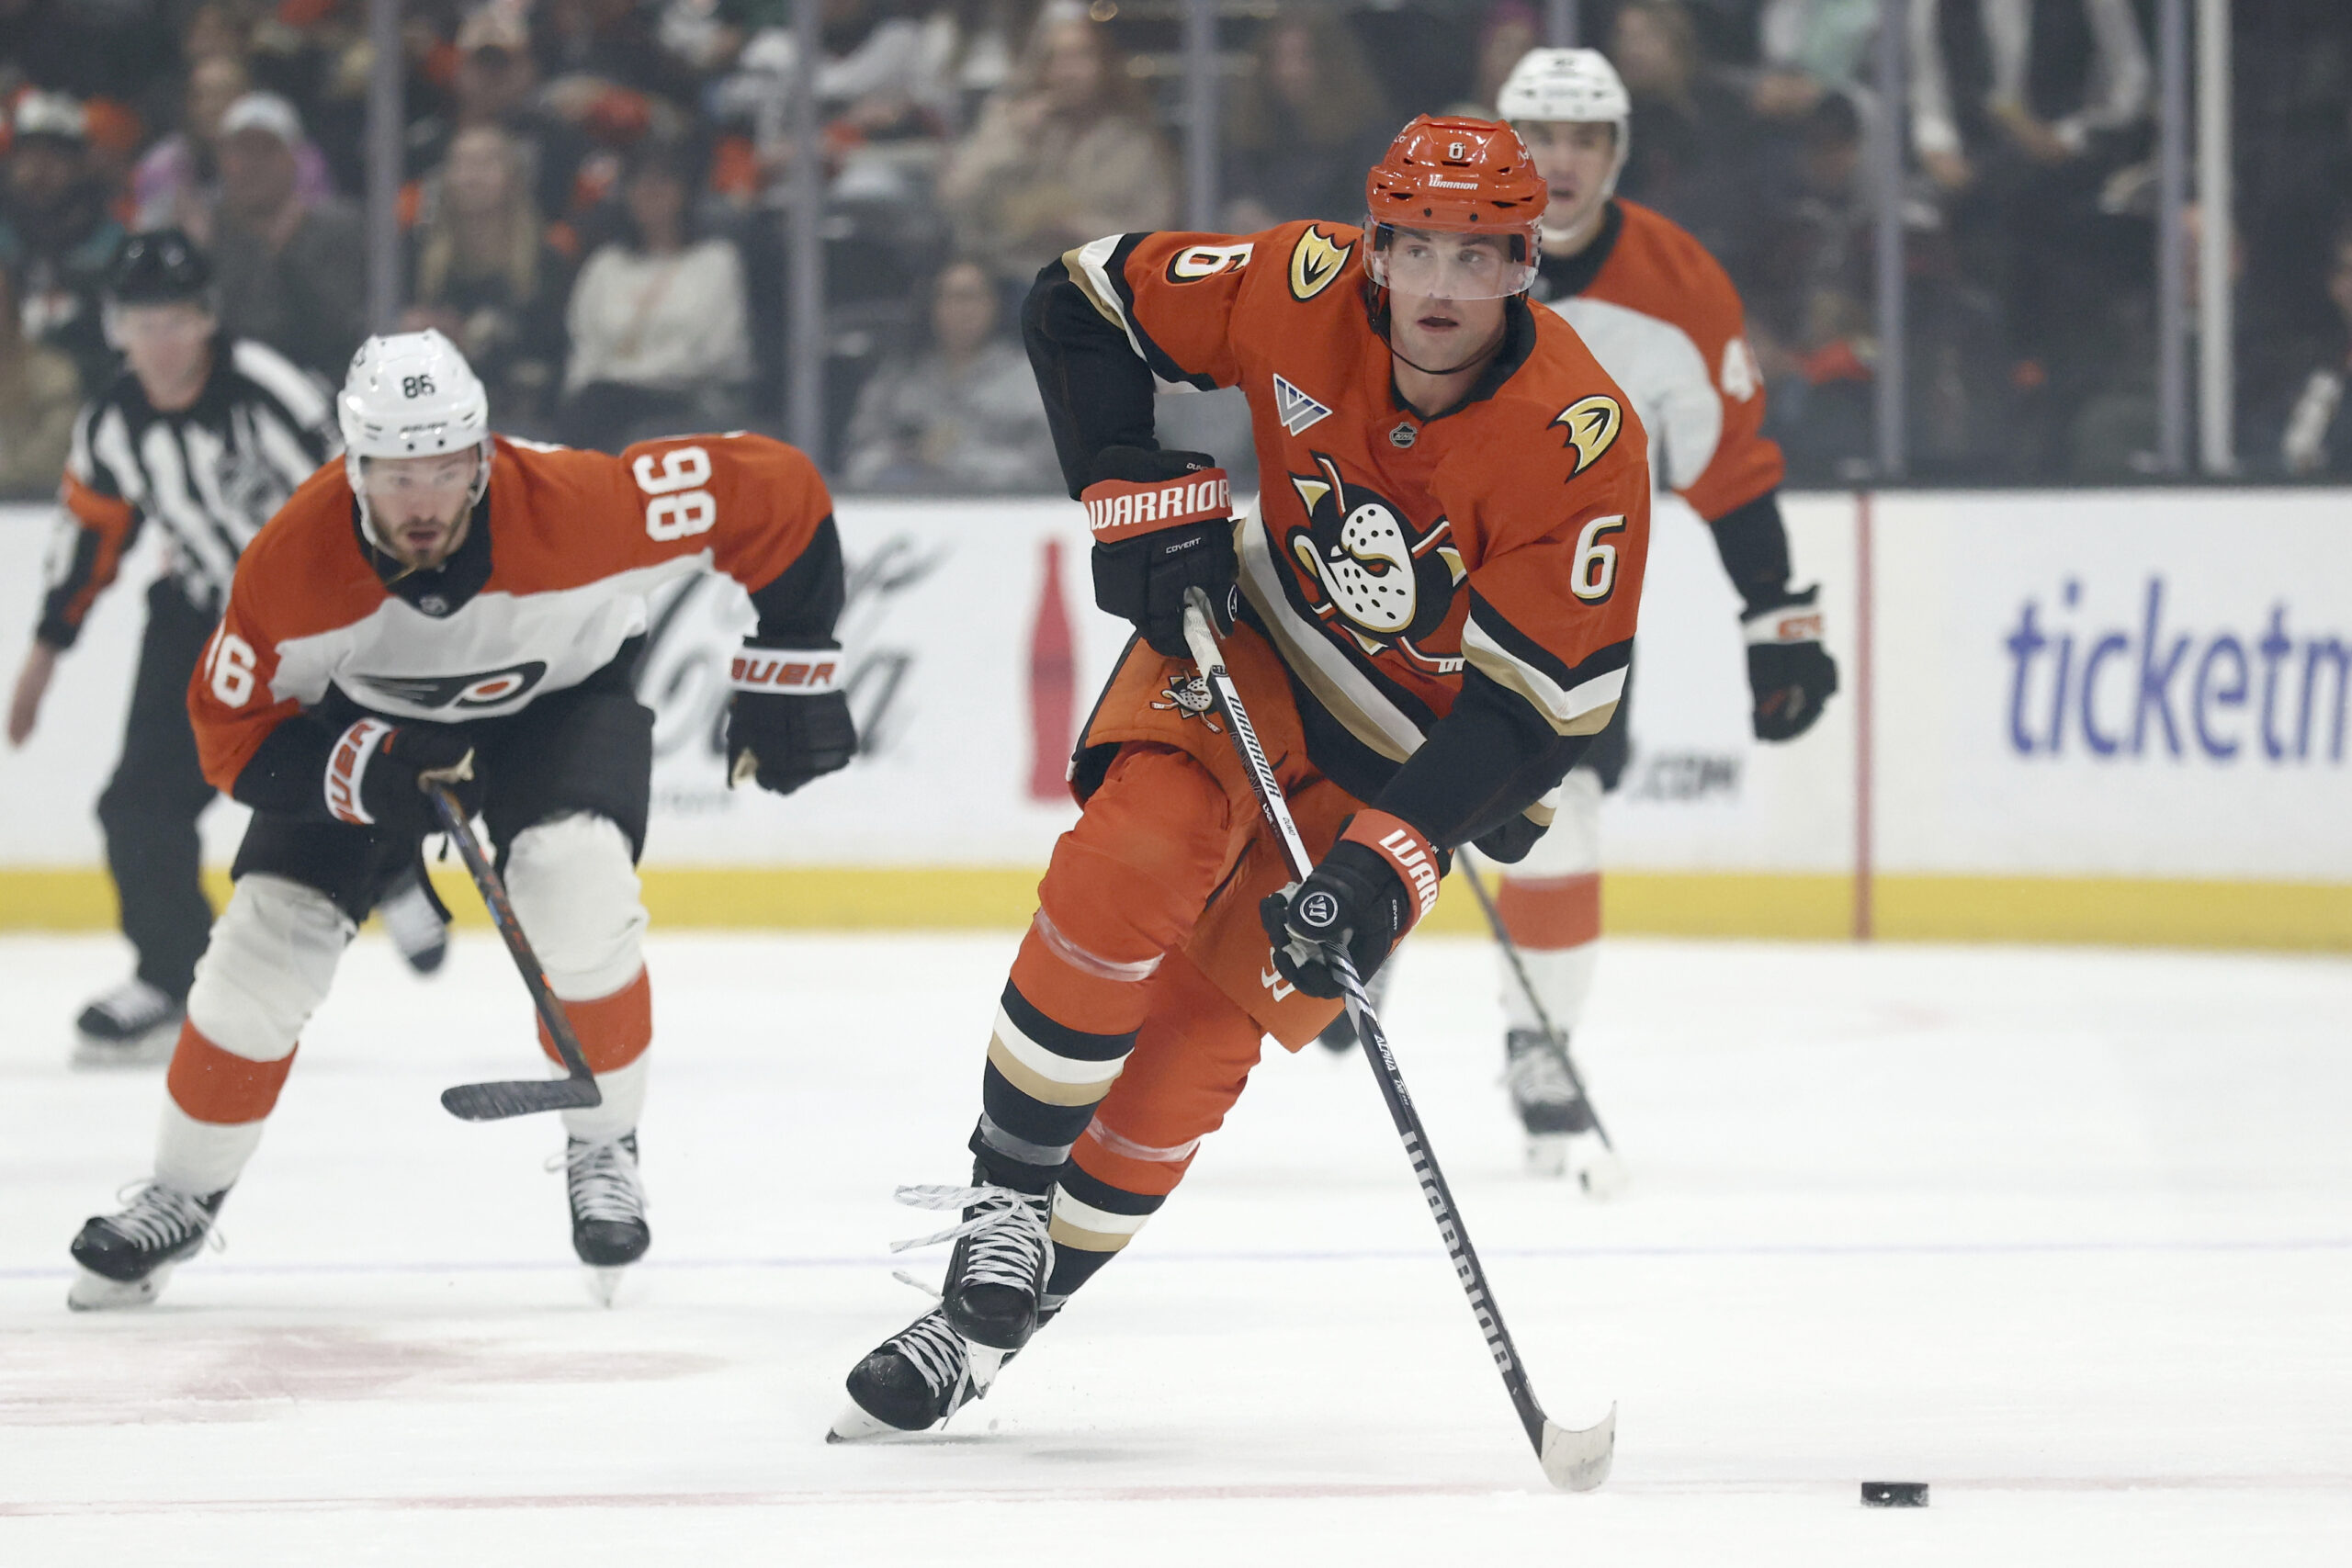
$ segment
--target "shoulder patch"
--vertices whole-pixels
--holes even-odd
[[[1251,242],[1227,245],[1190,245],[1177,252],[1170,260],[1167,270],[1168,280],[1174,283],[1199,281],[1244,268],[1250,262],[1254,246]]]
[[[1296,436],[1331,413],[1330,410],[1276,372],[1272,378],[1275,399],[1277,418],[1290,435]]]
[[[1343,270],[1352,253],[1352,244],[1338,245],[1317,228],[1310,226],[1296,242],[1290,259],[1288,279],[1295,299],[1304,302],[1320,294]]]
[[[1551,423],[1566,427],[1567,443],[1578,453],[1574,473],[1580,473],[1601,457],[1614,442],[1623,426],[1622,408],[1614,398],[1597,393],[1580,400],[1561,412]]]

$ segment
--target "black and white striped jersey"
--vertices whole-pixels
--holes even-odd
[[[167,571],[192,605],[212,614],[225,605],[232,572],[245,547],[301,482],[339,449],[330,395],[318,380],[257,341],[218,341],[213,370],[194,404],[169,413],[153,407],[135,375],[126,370],[79,414],[61,489],[58,528],[37,636],[55,648],[71,647],[95,600],[115,578],[124,555],[150,524],[164,528],[169,547]]]

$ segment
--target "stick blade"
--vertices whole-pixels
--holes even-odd
[[[1540,1461],[1546,1477],[1555,1488],[1573,1491],[1589,1491],[1599,1487],[1608,1478],[1612,1463],[1616,1409],[1614,1404],[1601,1422],[1584,1429],[1566,1428],[1547,1419],[1544,1425]]]
[[[601,1091],[593,1078],[566,1077],[480,1083],[456,1086],[443,1091],[440,1103],[455,1117],[472,1122],[487,1122],[548,1111],[594,1107],[602,1103]]]

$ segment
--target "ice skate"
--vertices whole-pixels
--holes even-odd
[[[395,948],[411,969],[420,976],[433,975],[444,964],[448,948],[448,919],[424,884],[421,874],[413,872],[402,876],[386,892],[376,911]]]
[[[956,1410],[985,1393],[972,1377],[967,1348],[941,1308],[935,1306],[865,1356],[850,1372],[846,1384],[852,1402],[834,1421],[826,1437],[829,1442],[852,1442],[896,1432],[920,1432],[943,1425]]]
[[[202,1248],[229,1190],[205,1195],[190,1194],[153,1181],[142,1185],[121,1213],[90,1218],[70,1246],[80,1273],[69,1290],[68,1305],[78,1312],[149,1305],[157,1298],[176,1265]]]
[[[625,1268],[641,1258],[650,1246],[650,1229],[644,1218],[645,1200],[638,1168],[636,1135],[633,1132],[616,1139],[594,1142],[570,1138],[563,1159],[573,1225],[572,1241],[576,1255],[589,1269],[589,1289],[599,1303],[610,1307]]]
[[[1567,1066],[1564,1045],[1539,1031],[1513,1030],[1508,1034],[1505,1080],[1526,1136],[1526,1162],[1530,1173],[1553,1179],[1573,1175],[1587,1194],[1600,1199],[1613,1196],[1625,1182],[1622,1165],[1600,1136],[1590,1108],[1577,1090]]]
[[[154,1066],[169,1060],[185,1014],[183,1005],[144,980],[134,978],[92,1000],[76,1021],[77,1039],[71,1064],[77,1068]]]
[[[954,1240],[941,1307],[946,1320],[969,1346],[972,1376],[984,1392],[1007,1353],[1020,1349],[1038,1327],[1043,1292],[1052,1266],[1053,1247],[1048,1233],[1050,1198],[989,1183],[977,1167],[973,1187],[922,1186],[899,1189],[898,1200],[919,1207],[962,1210],[963,1223],[929,1237],[894,1245],[895,1250]]]

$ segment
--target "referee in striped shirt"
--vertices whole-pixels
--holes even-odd
[[[187,688],[224,604],[238,555],[295,489],[338,449],[331,398],[318,383],[267,345],[219,333],[209,260],[180,230],[167,229],[128,239],[110,271],[106,304],[107,332],[127,367],[79,415],[60,493],[59,538],[51,552],[47,598],[7,715],[11,745],[31,735],[54,667],[143,530],[164,531],[166,565],[147,593],[148,615],[119,762],[97,806],[124,931],[138,953],[135,977],[94,1000],[79,1018],[76,1066],[158,1063],[169,1055],[214,915],[200,885],[198,819],[214,794],[201,774],[187,707]],[[436,966],[446,948],[445,915],[413,879],[389,897],[381,911],[404,955],[422,971]]]

